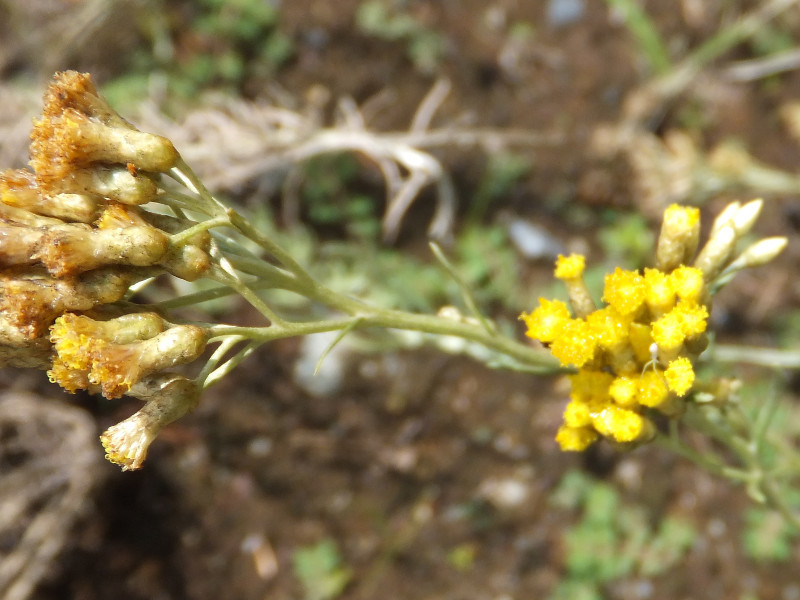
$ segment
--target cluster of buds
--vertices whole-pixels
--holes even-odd
[[[159,174],[168,172],[180,159],[172,143],[165,138],[140,131],[119,116],[98,93],[88,75],[70,71],[57,74],[44,97],[43,115],[34,121],[30,149],[30,169],[0,171],[0,366],[47,368],[50,379],[71,392],[84,388],[114,399],[126,393],[148,402],[137,415],[105,433],[102,438],[109,459],[127,468],[138,468],[154,435],[164,425],[192,407],[198,395],[191,380],[164,373],[164,369],[192,361],[204,351],[207,332],[195,326],[171,324],[153,313],[136,313],[122,301],[133,284],[165,272],[190,281],[202,276],[210,267],[208,232],[180,235],[194,222],[150,211],[144,205],[159,200]],[[145,429],[131,439],[132,422]]]
[[[672,205],[665,212],[656,252],[656,265],[641,272],[618,269],[605,277],[603,299],[606,305],[598,310],[583,280],[584,256],[558,257],[554,275],[567,286],[570,307],[564,302],[540,298],[540,307],[521,316],[527,327],[527,335],[546,344],[563,366],[577,368],[577,373],[569,376],[573,392],[556,439],[563,450],[581,451],[602,436],[623,444],[637,444],[650,440],[656,432],[651,411],[674,417],[680,416],[695,382],[694,362],[708,344],[706,330],[712,292],[740,269],[765,263],[773,259],[786,245],[786,238],[767,238],[753,244],[740,254],[736,254],[737,242],[752,228],[763,203],[759,200],[742,205],[737,202],[730,205],[715,220],[705,246],[698,252],[700,228],[699,209]]]

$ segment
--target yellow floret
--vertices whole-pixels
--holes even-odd
[[[655,316],[659,316],[671,310],[674,306],[676,298],[674,289],[672,279],[658,269],[651,269],[645,268],[644,273],[645,301],[651,311]]]
[[[700,217],[700,212],[698,208],[672,204],[665,210],[663,220],[667,222],[670,228],[680,231],[693,229],[699,223]]]
[[[651,328],[647,325],[635,322],[631,324],[629,334],[629,340],[637,361],[643,365],[651,359],[650,352],[650,348],[653,342],[653,338]]]
[[[544,298],[539,298],[540,306],[530,313],[524,313],[519,316],[525,323],[528,328],[526,332],[527,336],[545,343],[549,343],[554,340],[566,323],[570,321],[570,314],[569,309],[564,302],[557,300],[550,301]]]
[[[633,442],[648,437],[652,432],[652,427],[647,419],[635,412],[612,404],[606,407],[594,416],[593,422],[595,429],[604,436],[612,437],[619,442]]]
[[[561,280],[575,279],[581,277],[585,268],[585,256],[577,254],[572,254],[567,257],[559,255],[556,262],[555,277]]]
[[[569,376],[572,391],[570,396],[573,401],[589,404],[598,402],[605,403],[609,401],[609,388],[614,378],[612,374],[604,371],[581,369],[578,373]]]
[[[564,425],[559,428],[555,439],[563,451],[583,451],[597,439],[598,435],[596,431],[589,427],[574,428]]]
[[[680,299],[698,302],[705,291],[705,285],[702,272],[699,269],[682,265],[674,270],[669,276],[672,286]]]
[[[686,337],[684,329],[684,324],[683,313],[676,308],[653,323],[652,328],[652,335],[654,340],[662,350],[669,352],[678,348],[682,345]]]
[[[706,331],[708,312],[704,305],[698,305],[692,302],[681,300],[673,311],[680,320],[682,333],[687,337],[695,336]]]
[[[558,359],[563,366],[573,365],[579,368],[588,362],[593,358],[597,345],[597,339],[588,324],[582,320],[574,319],[565,323],[550,346],[551,353]]]
[[[80,369],[89,369],[91,362],[90,353],[92,345],[92,337],[85,333],[84,323],[88,318],[69,313],[65,313],[55,321],[51,328],[50,340],[53,344],[63,368]]]
[[[663,376],[659,373],[655,371],[647,371],[639,378],[639,387],[637,395],[637,402],[644,406],[655,408],[659,407],[667,401],[669,397],[667,386]]]
[[[621,315],[614,307],[609,306],[591,313],[586,320],[589,327],[598,341],[598,345],[602,348],[613,352],[618,350],[627,343],[632,319],[627,315]]]
[[[620,376],[614,379],[609,389],[609,394],[617,405],[627,408],[629,408],[635,405],[639,385],[638,378],[630,376]]]
[[[642,276],[632,271],[625,271],[618,267],[614,273],[606,275],[603,300],[613,307],[623,315],[628,315],[633,313],[641,307],[644,301],[644,288]]]
[[[691,388],[694,382],[695,374],[690,360],[686,357],[681,357],[669,363],[664,373],[667,384],[670,390],[680,397],[683,397]]]
[[[573,428],[590,426],[592,422],[591,414],[592,412],[590,404],[580,401],[572,400],[566,407],[563,416],[564,423],[568,426]]]

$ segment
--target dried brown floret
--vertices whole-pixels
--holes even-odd
[[[21,225],[32,227],[46,227],[56,225],[64,222],[59,219],[40,215],[22,208],[17,208],[0,203],[0,221],[10,224]]]
[[[115,229],[93,229],[81,224],[65,224],[48,228],[34,257],[43,263],[51,274],[57,277],[65,277],[106,265],[117,264],[135,266],[150,266],[156,264],[167,252],[169,245],[169,239],[167,235],[150,226],[134,226]]]
[[[28,265],[35,263],[34,253],[40,244],[45,231],[17,225],[0,225],[0,267]]]
[[[127,419],[111,427],[101,435],[101,441],[106,451],[106,458],[113,463],[121,466],[123,470],[138,470],[145,459],[149,446],[163,427],[181,417],[196,407],[200,391],[195,383],[181,376],[164,373],[138,383],[130,393],[147,402],[143,408]]]
[[[36,214],[53,217],[67,221],[90,222],[97,216],[98,199],[84,194],[70,193],[57,193],[65,190],[57,187],[49,194],[43,194],[36,183],[35,176],[32,172],[26,169],[0,171],[0,199],[4,205],[24,209]]]
[[[132,273],[119,269],[103,269],[86,273],[79,277],[64,279],[33,275],[19,276],[6,275],[0,278],[0,311],[8,321],[22,336],[32,339],[42,336],[57,317],[67,311],[85,311],[99,305],[118,301],[123,297],[129,286],[137,277]]]
[[[104,208],[94,225],[98,229],[115,229],[134,226],[151,226],[152,224],[149,219],[145,220],[141,210],[134,207],[120,203],[110,202]],[[156,230],[162,228],[155,226]]]
[[[56,73],[43,98],[43,115],[48,116],[57,116],[67,108],[76,109],[106,125],[116,127],[135,129],[133,125],[124,119],[102,98],[91,80],[90,74],[70,70]]]
[[[134,164],[138,169],[156,172],[166,172],[177,162],[178,154],[171,142],[166,138],[132,129],[109,126],[88,117],[75,109],[67,108],[61,114],[52,116],[45,115],[42,119],[36,120],[31,134],[30,163],[36,173],[38,185],[47,193],[58,190],[58,182],[68,176],[73,170],[99,163]]]
[[[6,319],[4,315],[0,315],[0,367],[37,368],[46,370],[52,359],[53,350],[48,338],[44,337],[30,339],[25,336]]]
[[[97,165],[91,168],[75,169],[59,182],[52,182],[51,190],[96,196],[104,199],[132,205],[140,205],[151,201],[157,196],[157,185],[151,177],[144,173],[133,176],[126,167],[101,166]]]
[[[87,316],[67,313],[58,318],[51,328],[50,340],[57,355],[48,373],[50,380],[72,393],[80,389],[92,389],[97,392],[101,391],[101,387],[90,382],[91,362],[91,351],[98,339],[115,344],[126,344],[153,337],[164,330],[167,324],[162,318],[154,313],[131,313],[103,321],[96,320]]]
[[[177,365],[193,361],[204,350],[207,339],[206,331],[196,326],[179,325],[145,339],[132,340],[123,333],[127,326],[136,338],[143,333],[149,333],[148,327],[142,328],[140,323],[123,323],[116,319],[103,326],[90,323],[90,319],[68,314],[58,319],[52,327],[51,338],[58,356],[59,370],[52,370],[49,374],[53,381],[61,383],[60,377],[69,375],[68,370],[72,369],[86,373],[88,382],[100,386],[104,397],[111,399],[116,398],[127,392],[135,382],[149,375]],[[122,343],[107,339],[104,335],[106,329],[112,325],[118,327],[116,339],[128,340]],[[76,381],[71,375],[65,379],[70,386]],[[155,314],[150,319],[160,320]]]

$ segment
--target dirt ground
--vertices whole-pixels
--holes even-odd
[[[315,397],[299,388],[292,377],[300,342],[292,339],[263,348],[232,376],[206,394],[196,412],[165,429],[140,472],[122,473],[110,463],[99,466],[91,500],[34,598],[90,600],[307,598],[292,566],[296,551],[333,539],[351,579],[339,597],[346,600],[391,599],[505,600],[548,597],[567,572],[564,532],[581,518],[577,510],[553,505],[549,497],[567,472],[575,468],[615,486],[627,506],[640,506],[653,526],[668,516],[684,518],[697,532],[690,548],[675,566],[656,576],[633,574],[601,586],[607,599],[731,599],[790,600],[800,597],[800,549],[795,541],[790,561],[758,564],[746,556],[741,540],[744,510],[751,504],[744,491],[654,447],[621,454],[603,444],[582,455],[561,454],[553,441],[566,398],[563,381],[490,370],[467,360],[426,350],[349,358],[344,385],[331,396]],[[575,21],[558,26],[547,15],[548,1],[400,2],[414,18],[442,35],[446,45],[435,74],[449,78],[453,88],[436,120],[467,119],[475,125],[556,133],[556,141],[529,151],[532,169],[510,192],[502,209],[547,224],[558,239],[595,245],[593,235],[608,210],[641,211],[657,223],[633,193],[629,168],[622,160],[599,161],[586,152],[596,126],[619,119],[623,97],[647,76],[647,66],[628,33],[603,2],[586,2]],[[393,93],[393,105],[374,121],[380,129],[403,129],[436,78],[410,63],[403,43],[371,38],[353,26],[358,0],[283,2],[279,28],[295,42],[295,55],[275,73],[275,83],[300,98],[314,85],[324,85],[334,97],[350,95],[360,104],[384,89]],[[760,160],[796,173],[800,148],[781,127],[775,111],[783,101],[800,98],[800,71],[794,69],[770,81],[730,84],[684,99],[702,113],[704,146],[734,135]],[[785,258],[767,273],[746,274],[718,300],[722,340],[774,345],[770,316],[797,305],[800,288],[785,276],[800,251],[793,240]],[[756,3],[708,2],[706,17],[688,18],[693,1],[642,3],[677,56],[714,32],[727,5],[743,11]],[[40,375],[3,372],[3,389],[25,388],[91,412],[99,432],[134,411],[136,402],[109,403],[83,396],[63,396]],[[765,235],[795,235],[799,222],[796,195],[770,198],[759,231]],[[461,191],[477,184],[476,154],[448,148],[440,154]],[[6,65],[6,79],[36,68],[25,53]],[[507,33],[514,23],[530,23],[533,33],[515,46]],[[675,126],[676,112],[669,106],[655,132]],[[800,15],[793,14],[784,25],[800,40]],[[89,57],[57,68],[93,66],[97,48]],[[751,56],[746,45],[724,56],[727,61]],[[527,276],[549,277],[547,265],[536,263]],[[103,77],[110,78],[121,65],[100,63]],[[720,208],[722,199],[703,207],[704,218]],[[175,34],[178,50],[191,41]],[[244,323],[247,313],[231,313],[230,317]],[[256,81],[243,90],[256,98]],[[453,558],[466,551],[466,564]]]

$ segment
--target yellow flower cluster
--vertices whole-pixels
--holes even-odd
[[[71,392],[87,388],[114,399],[125,393],[137,395],[137,387],[164,369],[197,358],[206,344],[206,333],[195,327],[170,325],[154,315],[124,314],[128,309],[118,305],[133,283],[165,273],[192,281],[210,269],[209,234],[181,235],[193,222],[152,212],[142,205],[159,199],[159,177],[176,165],[180,156],[167,138],[139,131],[117,114],[97,92],[88,75],[70,71],[56,74],[44,97],[44,108],[31,133],[31,169],[0,170],[0,366],[47,368],[50,378]]]
[[[597,309],[583,282],[585,258],[579,255],[559,256],[554,273],[567,287],[571,308],[564,302],[540,298],[539,308],[520,316],[527,326],[527,335],[547,345],[562,365],[578,368],[577,373],[569,376],[572,388],[571,399],[556,439],[563,450],[582,451],[600,436],[622,443],[637,443],[649,440],[656,432],[648,413],[652,409],[673,418],[683,413],[685,399],[695,381],[693,361],[707,346],[706,330],[710,303],[709,285],[719,276],[729,274],[731,268],[742,268],[732,259],[735,241],[749,230],[760,207],[759,201],[741,206],[737,202],[724,220],[715,222],[710,240],[697,257],[693,266],[687,266],[696,253],[699,239],[699,210],[675,205],[666,210],[657,252],[656,268],[647,268],[641,273],[618,268],[605,277],[603,295],[604,307]],[[786,243],[761,244],[770,248],[759,255],[760,262],[771,259]],[[752,260],[746,266],[762,263]]]

